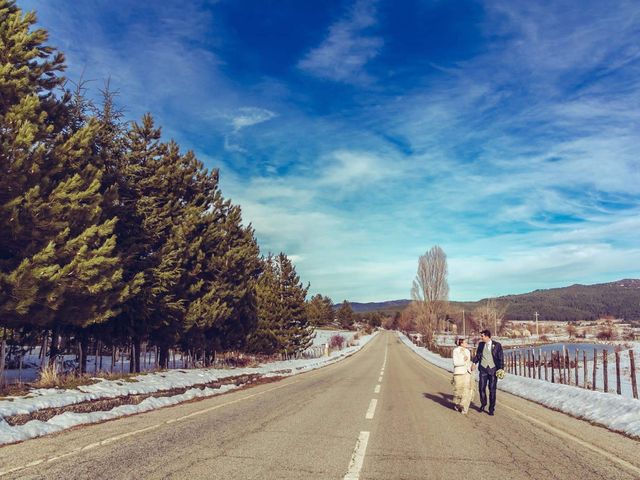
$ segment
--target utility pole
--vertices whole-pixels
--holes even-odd
[[[463,330],[463,337],[466,337],[466,333],[465,316],[465,311],[463,308],[462,312],[462,316]]]
[[[535,312],[536,336],[539,338],[538,318],[539,316],[539,315],[537,311]]]
[[[485,328],[489,327],[490,323],[489,325],[490,318],[489,320],[489,299],[487,299],[486,306],[486,319],[487,325]]]

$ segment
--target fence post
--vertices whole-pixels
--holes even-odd
[[[604,388],[604,392],[608,394],[608,361],[607,350],[603,348],[603,372]]]
[[[630,371],[632,387],[632,393],[634,399],[638,399],[638,393],[636,373],[635,364],[634,351],[629,349],[630,365]]]
[[[531,350],[527,350],[527,367],[528,377],[530,378],[532,377],[531,366]]]
[[[3,336],[0,342],[0,388],[4,387],[9,382],[6,380],[7,376],[5,374],[5,366],[6,344],[6,339],[5,341],[6,333],[6,326],[3,330]]]
[[[579,384],[579,375],[578,368],[579,354],[578,349],[576,349],[575,354],[575,385],[578,386]]]
[[[621,395],[621,387],[620,366],[620,352],[616,350],[615,352],[616,374],[616,391],[618,395]]]
[[[545,377],[545,381],[548,381],[548,367],[547,358],[547,354],[548,353],[544,352],[543,361],[544,359],[544,367]]]
[[[537,378],[536,371],[536,363],[537,365],[536,358],[536,354],[535,349],[532,349],[532,367],[533,377],[534,379]]]
[[[538,349],[538,372],[537,374],[539,379],[542,380],[543,378],[542,370],[543,366],[543,359],[542,350],[540,349]]]
[[[587,367],[587,357],[586,350],[583,350],[583,388],[588,388],[587,383],[588,376]]]
[[[569,353],[567,348],[565,346],[564,352],[566,372],[566,384],[570,385],[571,383],[571,367]]]
[[[555,375],[554,371],[555,357],[555,352],[553,351],[552,350],[550,354],[551,362],[551,383],[555,383]]]
[[[565,380],[564,375],[565,375],[564,368],[564,352],[557,352],[558,361],[559,377],[559,383],[564,384]]]
[[[594,348],[593,365],[593,382],[592,389],[595,390],[596,390],[596,381],[597,361],[597,350],[598,349]]]

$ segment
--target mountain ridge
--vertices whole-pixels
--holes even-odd
[[[511,294],[493,298],[499,303],[506,304],[506,318],[513,320],[531,319],[537,311],[541,320],[592,320],[605,316],[611,316],[628,320],[640,320],[640,279],[626,278],[617,281],[597,284],[574,284],[564,287],[556,287],[548,289],[539,289],[523,294]],[[376,311],[390,313],[404,309],[412,301],[407,299],[379,302],[350,302],[352,309],[357,313]],[[469,312],[486,302],[489,299],[485,298],[478,301],[449,301],[454,308],[464,309]]]

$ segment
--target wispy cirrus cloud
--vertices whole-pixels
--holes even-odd
[[[224,146],[225,150],[238,153],[246,153],[247,150],[239,144],[240,138],[240,133],[243,129],[266,122],[277,116],[277,114],[267,109],[255,107],[240,107],[234,114],[230,115],[230,123],[233,129],[225,135]]]
[[[261,123],[265,122],[277,116],[277,114],[266,109],[254,107],[243,107],[238,109],[237,113],[232,116],[231,123],[235,132],[237,132],[244,128]]]
[[[360,151],[338,150],[329,154],[319,170],[318,185],[324,187],[329,186],[341,189],[354,190],[370,186],[380,182],[387,182],[404,174],[401,163],[397,160],[397,156],[385,158],[377,153]]]
[[[367,63],[378,55],[384,44],[383,38],[368,33],[368,29],[376,25],[376,1],[370,0],[357,0],[346,16],[330,26],[328,35],[318,47],[312,49],[299,61],[298,66],[301,70],[321,78],[351,84],[365,84],[372,81],[372,77],[366,72],[365,67]]]

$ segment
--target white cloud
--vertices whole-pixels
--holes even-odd
[[[235,132],[237,132],[244,128],[261,123],[265,122],[277,116],[277,114],[266,109],[254,107],[242,107],[244,108],[239,108],[236,114],[232,116],[231,123]]]
[[[358,84],[371,82],[371,78],[364,68],[367,63],[378,55],[384,44],[382,38],[366,34],[366,30],[376,24],[375,11],[375,2],[368,0],[358,0],[353,7],[346,18],[339,20],[330,27],[328,35],[320,46],[312,50],[299,62],[298,67],[303,70],[316,76],[340,82]]]
[[[619,248],[605,242],[599,242],[595,239],[586,239],[582,242],[560,243],[544,245],[544,233],[540,232],[533,239],[528,236],[498,236],[463,245],[454,245],[448,250],[455,253],[449,256],[449,282],[451,286],[451,297],[456,300],[475,300],[480,298],[527,292],[537,288],[548,288],[564,286],[574,283],[591,283],[612,281],[625,277],[637,277],[638,273],[636,266],[640,264],[640,248]],[[478,254],[484,250],[485,254]]]
[[[245,153],[248,151],[239,143],[239,139],[242,129],[266,122],[276,117],[277,114],[267,109],[255,107],[243,107],[236,110],[234,114],[229,116],[230,122],[233,129],[230,133],[225,134],[224,139],[224,150],[239,153]]]
[[[318,185],[336,187],[351,190],[395,178],[403,174],[402,164],[394,158],[386,159],[378,155],[369,152],[338,150],[329,155],[326,161],[328,165],[324,170],[320,170]]]

